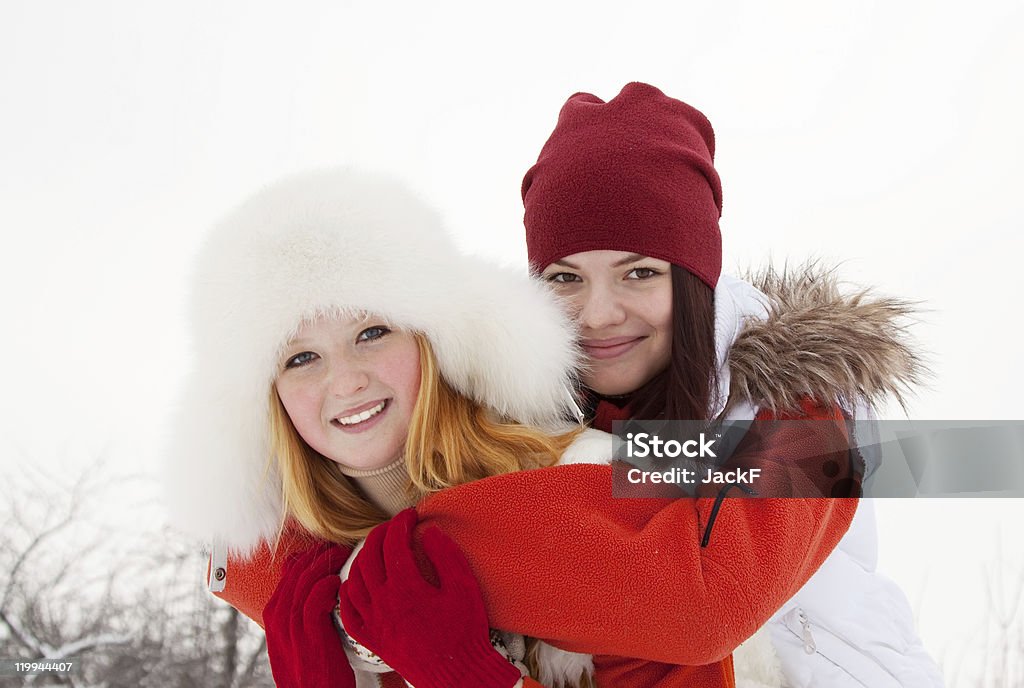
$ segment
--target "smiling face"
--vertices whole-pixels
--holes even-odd
[[[380,469],[402,456],[420,384],[420,353],[416,340],[410,332],[389,328],[382,319],[371,315],[364,317],[344,316],[320,319],[303,325],[285,348],[280,360],[275,386],[282,404],[300,436],[319,454],[346,467],[362,470]]]
[[[670,262],[621,251],[595,250],[569,255],[547,266],[542,274],[572,306],[581,331],[581,344],[588,357],[589,369],[581,377],[587,387],[601,395],[623,395],[637,390],[668,366],[671,354],[672,292]]]

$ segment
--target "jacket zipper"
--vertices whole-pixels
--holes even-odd
[[[710,540],[712,528],[717,518],[721,505],[729,490],[733,488],[737,488],[749,495],[756,497],[758,493],[751,488],[737,483],[730,483],[723,486],[719,491],[713,504],[708,521],[704,531],[700,545],[701,548],[706,548]]]
[[[808,614],[799,606],[784,615],[783,619],[787,629],[802,640],[805,653],[810,654],[818,653],[830,661],[834,661],[823,653],[819,652],[811,631],[811,626]],[[823,632],[832,636],[871,662],[892,678],[896,685],[900,685],[899,679],[881,662],[876,658],[860,649],[857,645],[851,642],[845,637],[824,627],[820,627]],[[791,626],[794,619],[800,623],[800,634]],[[849,675],[863,685],[867,685],[851,674]],[[848,668],[837,665],[849,674]]]
[[[811,655],[816,653],[816,644],[813,638],[810,623],[804,610],[798,607],[797,610],[797,616],[801,625],[802,633],[802,639],[805,653]]]

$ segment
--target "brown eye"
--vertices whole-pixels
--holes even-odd
[[[631,270],[628,274],[627,278],[630,279],[644,280],[661,274],[660,272],[651,268],[643,267],[638,267]]]

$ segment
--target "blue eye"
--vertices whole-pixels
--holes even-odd
[[[317,356],[315,353],[307,351],[294,355],[285,362],[285,369],[289,369],[303,366],[314,360]]]
[[[389,328],[382,326],[374,326],[365,329],[358,334],[357,341],[372,341],[380,339],[391,332]]]
[[[560,272],[547,275],[546,277],[547,281],[555,283],[566,283],[582,281],[579,275],[572,273]]]

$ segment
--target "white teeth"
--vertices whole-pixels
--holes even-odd
[[[376,406],[372,408],[351,416],[335,418],[336,422],[342,425],[351,425],[365,421],[381,412],[387,403],[383,401]]]

